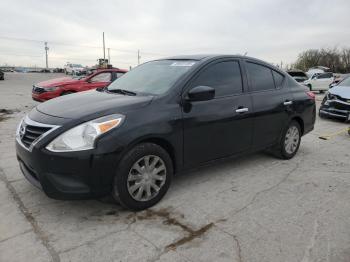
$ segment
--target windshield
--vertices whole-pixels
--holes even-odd
[[[195,63],[195,61],[189,60],[161,60],[157,61],[154,61],[143,64],[135,68],[116,80],[108,86],[108,91],[119,90],[119,89],[137,93],[143,93],[155,95],[159,95],[164,93],[168,91],[178,79],[188,71]]]
[[[84,67],[80,64],[73,64],[70,66],[75,67]]]
[[[345,78],[343,81],[342,80],[339,84],[339,86],[349,86],[350,88],[350,77]]]

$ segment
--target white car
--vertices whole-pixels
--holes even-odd
[[[331,83],[333,83],[334,79],[333,73],[329,72],[326,73],[313,75],[311,78],[302,83],[308,87],[309,87],[310,91],[318,91],[321,93],[328,90]]]
[[[76,75],[80,75],[86,73],[86,68],[79,64],[75,64],[67,63],[64,67],[66,75],[67,74]]]

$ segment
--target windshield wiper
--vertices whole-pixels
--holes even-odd
[[[136,96],[137,94],[134,92],[122,89],[113,89],[109,90],[108,88],[108,92],[121,94],[126,95],[132,96]]]

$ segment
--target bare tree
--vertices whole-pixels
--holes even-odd
[[[344,48],[340,50],[337,48],[324,48],[322,49],[313,49],[307,50],[299,54],[297,61],[293,65],[293,67],[305,71],[312,67],[319,66],[324,66],[330,68],[334,72],[345,73],[350,72],[350,48]]]

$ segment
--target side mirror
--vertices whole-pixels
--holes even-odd
[[[205,101],[213,99],[215,95],[215,89],[211,87],[205,86],[199,86],[195,87],[188,92],[188,95],[187,100],[190,101]]]

